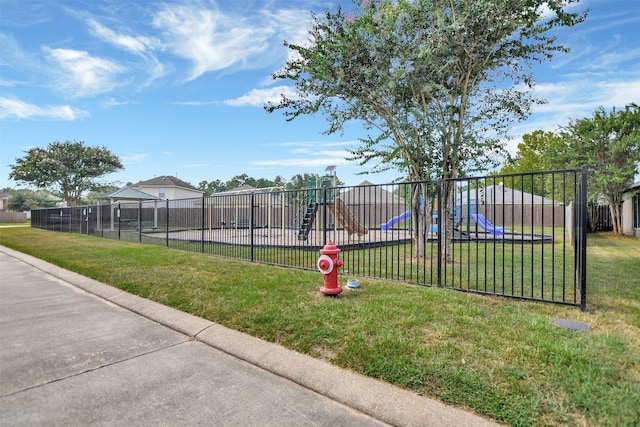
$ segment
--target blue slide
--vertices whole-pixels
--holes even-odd
[[[481,214],[470,214],[471,218],[478,224],[478,226],[482,228],[492,235],[497,236],[503,235],[507,230],[507,228],[497,227],[487,220],[485,216]]]
[[[387,231],[391,228],[397,223],[405,220],[409,217],[411,213],[410,210],[407,211],[397,216],[390,219],[387,223],[381,224],[380,225],[380,229],[383,231]]]

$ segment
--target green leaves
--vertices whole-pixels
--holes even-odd
[[[101,184],[96,182],[98,178],[123,168],[119,158],[105,147],[86,147],[83,142],[70,141],[60,142],[56,141],[49,144],[47,148],[31,148],[24,157],[16,159],[16,163],[11,166],[10,178],[30,184],[40,188],[44,188],[61,196],[69,206],[77,205],[83,192],[90,190]]]
[[[534,99],[525,92],[514,88],[522,81],[532,88],[532,77],[525,72],[527,63],[548,59],[556,52],[566,50],[546,33],[555,26],[578,24],[585,15],[565,12],[572,0],[548,6],[553,13],[546,17],[544,10],[548,3],[543,0],[505,0],[483,1],[453,0],[371,0],[354,7],[354,11],[328,10],[321,17],[315,16],[308,46],[288,45],[298,55],[273,77],[291,80],[300,97],[265,105],[266,111],[282,110],[289,121],[301,114],[322,113],[327,120],[329,133],[341,131],[346,123],[353,120],[362,122],[367,130],[377,132],[362,140],[376,142],[351,153],[354,160],[390,162],[409,172],[408,178],[415,180],[431,179],[440,176],[457,176],[459,171],[491,166],[494,154],[503,147],[498,141],[505,136],[512,123],[526,118]],[[387,145],[378,135],[386,135],[397,148],[391,158]],[[424,151],[435,156],[423,156]]]
[[[538,131],[523,136],[523,142],[518,145],[517,158],[509,160],[500,172],[505,174],[531,172],[553,169],[563,169],[580,167],[585,165],[589,168],[588,179],[588,198],[593,201],[603,197],[609,204],[612,212],[615,235],[622,234],[620,211],[624,190],[633,179],[640,161],[640,107],[631,103],[621,110],[614,108],[608,111],[601,107],[594,112],[592,116],[572,121],[558,133]],[[544,185],[536,183],[535,192],[540,195],[544,195]]]

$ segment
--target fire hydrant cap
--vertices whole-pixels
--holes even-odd
[[[327,243],[320,251],[321,254],[328,255],[337,254],[341,252],[341,251],[330,239]]]

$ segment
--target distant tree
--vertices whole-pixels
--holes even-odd
[[[605,198],[609,205],[612,217],[614,235],[622,235],[622,217],[621,208],[623,200],[623,191],[632,180],[637,172],[637,166],[640,161],[640,106],[631,103],[621,110],[613,109],[608,112],[601,107],[590,117],[572,121],[568,126],[562,128],[560,136],[564,144],[551,153],[551,158],[571,166],[587,165],[589,169],[588,176],[588,196],[591,201],[601,196]]]
[[[241,174],[233,177],[226,182],[225,186],[226,184],[227,189],[231,190],[242,186],[247,185],[255,186],[255,179],[250,177],[246,174]]]
[[[293,176],[286,184],[286,188],[291,190],[298,189],[303,189],[308,188],[309,185],[312,185],[312,187],[316,187],[319,175],[315,174],[307,173],[302,174],[297,174]],[[341,186],[345,184],[337,176],[336,178],[336,186]]]
[[[546,171],[555,168],[563,168],[567,165],[559,166],[557,159],[553,155],[563,143],[561,138],[553,132],[538,130],[531,133],[523,135],[522,142],[518,144],[517,152],[514,157],[509,157],[503,166],[497,173],[498,175],[515,174],[523,174]],[[504,184],[519,190],[543,196],[547,196],[549,183],[544,181],[542,175],[534,175],[532,176],[515,176],[510,178],[506,178]]]
[[[233,177],[224,183],[219,180],[209,181],[202,181],[198,184],[198,188],[208,194],[213,194],[219,192],[233,189],[245,185],[249,185],[256,188],[285,187],[286,183],[285,179],[279,175],[274,178],[274,180],[270,180],[265,178],[258,178],[258,179],[251,177],[246,174],[241,174]]]
[[[273,185],[273,186],[283,188],[285,188],[286,184],[286,179],[280,175],[278,175],[274,178]]]
[[[557,52],[566,51],[548,31],[558,26],[572,26],[582,21],[585,15],[566,12],[569,5],[578,1],[522,0],[481,1],[455,0],[366,0],[353,13],[327,10],[322,18],[315,17],[308,45],[286,44],[294,55],[281,71],[275,73],[274,78],[291,80],[298,90],[295,97],[282,96],[280,102],[264,105],[268,112],[282,110],[289,121],[306,114],[323,113],[329,125],[327,133],[340,132],[349,121],[361,121],[373,134],[361,139],[362,147],[352,151],[352,159],[364,164],[375,161],[384,169],[392,167],[405,170],[412,181],[458,177],[461,171],[486,167],[494,163],[503,146],[501,142],[513,122],[527,117],[535,100],[531,93],[534,83],[528,67],[531,63],[550,59]],[[412,196],[414,230],[419,254],[423,253],[424,218],[432,215],[420,213],[420,195],[426,193],[426,186],[415,186]],[[453,185],[449,185],[441,195],[440,204],[449,207],[453,197]],[[445,216],[443,227],[447,232],[445,244],[450,245],[452,235]]]
[[[209,182],[205,180],[198,183],[198,189],[202,191],[207,195],[210,195],[218,192],[225,191],[227,188],[225,184],[219,180],[215,180]]]
[[[11,195],[7,202],[7,209],[12,211],[21,212],[28,211],[33,209],[53,207],[56,206],[57,201],[51,197],[49,193],[40,191],[35,191],[27,189],[22,189],[14,190],[12,189],[9,191]]]
[[[83,142],[70,141],[60,142],[51,142],[46,148],[33,148],[27,151],[24,157],[16,159],[16,163],[10,166],[12,170],[9,176],[16,181],[34,185],[39,188],[46,189],[59,196],[70,206],[78,206],[83,192],[91,190],[102,185],[97,180],[107,174],[123,169],[120,159],[105,147],[86,147]]]

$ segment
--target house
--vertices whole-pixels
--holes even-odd
[[[9,193],[0,193],[0,211],[6,210],[8,201],[11,196],[11,194]]]
[[[460,216],[469,225],[468,213],[479,213],[485,216],[491,223],[503,226],[551,226],[560,227],[564,226],[566,219],[565,207],[562,202],[530,193],[510,188],[498,183],[499,184],[476,188],[457,190],[455,198],[455,206],[460,208]]]
[[[147,180],[141,181],[129,187],[156,197],[159,199],[170,200],[198,198],[204,196],[204,191],[200,190],[188,183],[172,176],[161,176]]]
[[[410,209],[410,204],[402,198],[387,189],[388,188],[393,189],[398,187],[394,186],[375,185],[368,181],[365,181],[352,188],[339,194],[338,196],[353,214],[359,223],[369,228],[376,228]]]
[[[560,204],[552,199],[506,187],[501,182],[496,185],[490,185],[483,187],[476,188],[468,190],[465,189],[459,192],[456,198],[462,205],[466,205],[468,200],[471,200],[471,204],[477,203],[481,205],[555,205]]]
[[[640,238],[640,181],[638,181],[628,187],[624,191],[624,195],[622,209],[622,228],[623,234],[638,237]]]

